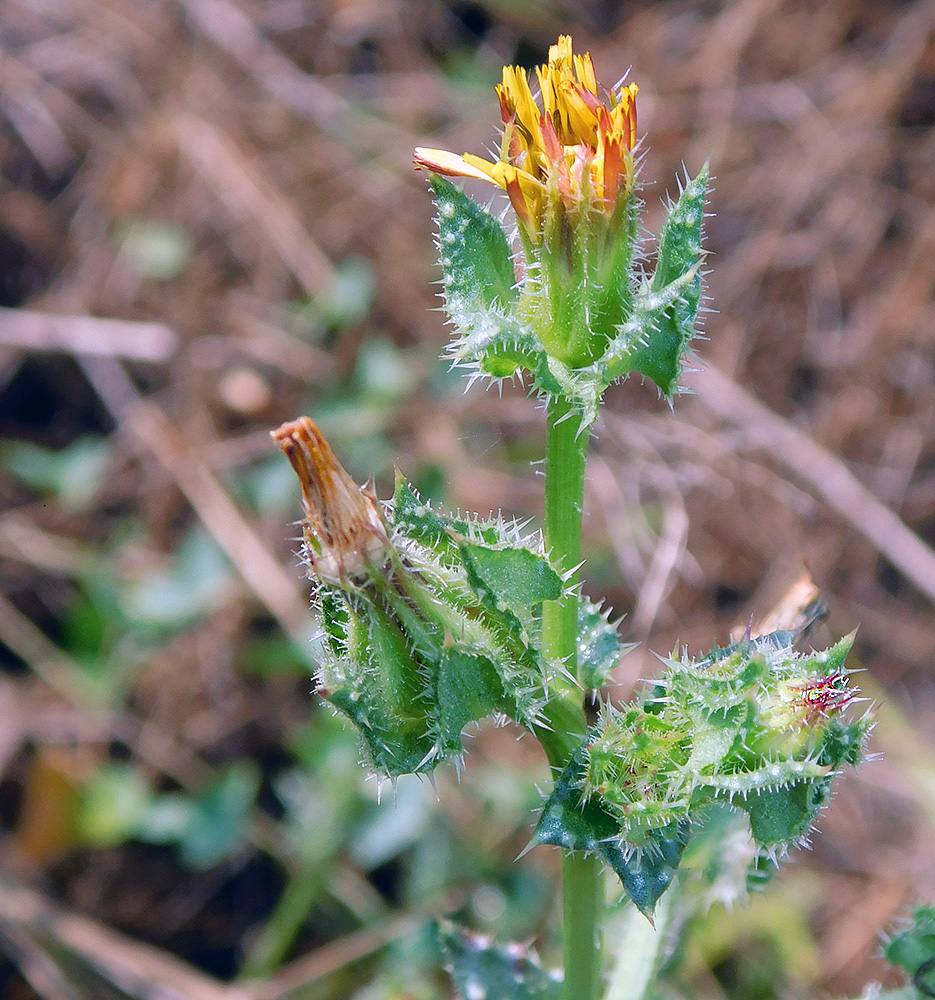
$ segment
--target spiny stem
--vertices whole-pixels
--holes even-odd
[[[555,565],[567,572],[579,563],[585,466],[588,434],[581,431],[580,418],[566,399],[556,396],[549,404],[545,468],[545,496],[544,527],[545,543]],[[598,857],[569,853],[563,857],[563,944],[565,1000],[598,1000],[601,982],[599,929],[602,915],[604,891],[600,863]],[[577,632],[578,596],[574,593],[560,601],[546,603],[543,610],[543,646],[547,655],[563,661],[573,675],[577,676]],[[577,698],[575,709],[576,730],[587,731],[583,711],[583,690],[570,687],[566,695],[568,703]],[[554,747],[546,747],[553,770],[567,764],[570,753],[559,761]],[[577,573],[568,580],[570,585],[577,583]]]

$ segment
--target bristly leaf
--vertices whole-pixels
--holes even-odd
[[[616,627],[607,619],[607,615],[597,606],[583,596],[579,599],[578,616],[578,638],[577,665],[580,682],[585,689],[599,690],[607,681],[623,655],[634,647],[625,646],[620,642]]]
[[[822,776],[816,780],[802,781],[762,789],[742,800],[738,797],[733,800],[748,812],[754,841],[765,847],[780,846],[807,836],[828,796],[831,782],[830,776]]]
[[[498,713],[510,714],[513,707],[504,692],[502,680],[493,663],[487,658],[453,644],[444,651],[439,661],[436,685],[436,703],[435,714],[439,731],[439,739],[442,755],[458,755],[461,751],[461,733],[469,723]]]
[[[935,907],[920,907],[913,913],[911,925],[893,938],[887,945],[884,952],[886,959],[891,963],[905,970],[912,979],[912,983],[919,998],[935,996]]]
[[[439,175],[433,174],[431,180],[438,209],[439,241],[448,311],[456,325],[470,327],[476,313],[498,303],[504,307],[515,297],[515,278],[508,240],[499,222],[488,212],[459,188]]]
[[[561,577],[544,556],[522,547],[493,548],[463,540],[459,546],[470,584],[475,591],[490,598],[495,602],[504,602],[522,619],[527,618],[529,611],[544,602],[561,598],[565,590]]]
[[[380,702],[360,695],[361,687],[342,686],[327,690],[327,699],[356,725],[365,762],[376,773],[394,777],[405,774],[431,771],[437,762],[435,755],[435,743],[422,720],[403,720],[389,716]]]
[[[447,967],[461,1000],[559,1000],[562,986],[560,974],[553,974],[542,968],[535,953],[525,946],[519,945],[496,946],[489,939],[469,932],[447,922],[439,924],[438,937],[447,961]]]
[[[709,177],[709,168],[706,162],[695,178],[687,182],[677,201],[670,206],[659,240],[656,270],[653,279],[653,288],[657,291],[675,280],[680,275],[695,268],[700,258],[704,207]]]
[[[651,918],[657,902],[671,885],[681,862],[683,854],[691,836],[691,823],[685,819],[667,827],[654,830],[647,836],[646,843],[637,849],[628,848],[615,843],[609,843],[602,849],[602,855],[619,877],[627,894],[640,911]]]
[[[649,831],[638,846],[621,842],[619,822],[604,808],[597,795],[585,799],[582,788],[587,743],[597,733],[592,733],[583,743],[556,782],[552,793],[545,804],[532,839],[532,845],[549,844],[570,851],[596,853],[615,871],[628,895],[642,913],[651,916],[656,904],[673,880],[689,837],[690,825],[687,820]]]
[[[456,545],[451,537],[451,531],[466,535],[470,529],[469,521],[458,518],[452,518],[437,512],[417,495],[401,473],[397,469],[392,507],[393,528],[398,532],[440,552],[455,551]],[[496,538],[492,534],[488,540],[492,541]]]
[[[508,309],[516,298],[514,270],[508,240],[499,221],[460,189],[444,178],[433,174],[431,180],[438,208],[439,244],[447,313],[458,330],[459,338],[452,346],[451,357],[459,363],[495,377],[509,377],[519,366],[530,367],[539,346],[534,338]]]
[[[681,359],[695,333],[695,326],[702,293],[701,258],[702,227],[709,172],[706,164],[698,175],[686,185],[677,202],[670,208],[660,237],[657,264],[651,285],[653,294],[660,296],[668,290],[677,292],[671,304],[657,312],[647,312],[645,319],[646,326],[631,357],[631,368],[653,379],[666,397],[671,398],[677,390],[677,380],[681,370]]]

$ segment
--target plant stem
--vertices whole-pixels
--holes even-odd
[[[584,479],[588,434],[580,431],[580,419],[568,401],[555,396],[549,403],[545,467],[544,536],[546,548],[560,571],[569,572],[580,562],[580,542],[583,508]],[[565,1000],[598,1000],[601,986],[601,953],[599,929],[602,916],[604,895],[601,867],[598,857],[567,853],[563,856],[563,947]],[[577,631],[578,599],[576,593],[560,601],[545,603],[543,610],[543,644],[546,655],[563,661],[571,673],[577,675]],[[586,732],[582,689],[569,686],[567,701],[577,698],[575,709],[575,729]],[[571,753],[558,761],[554,745],[546,748],[553,769],[565,766]],[[576,572],[567,580],[570,586],[578,582]],[[565,747],[570,744],[572,753],[578,742],[565,739]]]
[[[604,904],[604,881],[599,859],[593,855],[565,853],[562,861],[563,955],[564,975],[563,1000],[598,1000],[601,992],[601,926]]]
[[[325,865],[318,865],[301,868],[292,874],[273,912],[247,953],[240,972],[240,979],[265,979],[278,970],[297,937],[322,891],[322,884],[319,873]]]
[[[656,908],[654,922],[650,921],[631,904],[626,907],[619,925],[614,927],[614,937],[618,941],[616,966],[612,972],[605,1000],[644,1000],[663,960],[672,930],[674,916],[679,908],[680,882],[677,878]]]
[[[580,419],[568,401],[561,397],[553,397],[549,404],[545,464],[544,535],[546,548],[554,564],[563,572],[568,572],[580,562],[580,541],[583,510],[584,473],[588,438],[587,431],[579,435]],[[548,602],[543,607],[543,641],[547,655],[564,660],[571,672],[576,672],[577,632],[577,597],[573,595],[560,601]],[[577,584],[579,576],[576,572],[568,581],[569,585]]]

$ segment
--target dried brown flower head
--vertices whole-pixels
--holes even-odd
[[[298,476],[302,490],[305,515],[304,529],[309,575],[324,582],[344,587],[367,578],[373,571],[382,569],[388,559],[390,547],[386,526],[377,499],[367,487],[358,485],[345,470],[315,423],[308,417],[301,417],[280,427],[270,434],[288,458]]]

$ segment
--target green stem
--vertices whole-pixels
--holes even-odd
[[[604,904],[604,879],[599,859],[593,855],[565,853],[562,862],[563,953],[564,975],[563,1000],[598,1000],[601,992],[601,926]]]
[[[554,397],[549,403],[545,464],[544,530],[545,544],[554,564],[565,573],[580,563],[580,541],[583,511],[584,476],[588,436],[586,431],[579,435],[580,419],[568,401],[561,397]],[[576,672],[577,628],[577,598],[573,595],[560,601],[548,602],[543,607],[543,641],[546,654],[564,660],[571,671]],[[576,572],[568,581],[569,587],[579,582]]]
[[[605,1000],[645,1000],[665,955],[673,924],[673,919],[679,907],[680,882],[677,878],[658,905],[652,923],[632,905],[628,905],[623,912],[620,925],[613,928],[614,938],[618,941],[616,966],[612,972]]]
[[[555,397],[549,403],[545,467],[544,533],[546,546],[554,563],[564,572],[570,572],[580,561],[580,543],[583,508],[584,479],[588,432],[580,432],[580,419],[567,399]],[[601,987],[601,960],[600,927],[604,901],[603,878],[598,857],[567,853],[563,859],[563,947],[565,1000],[598,1000]],[[543,610],[543,647],[547,655],[563,661],[571,673],[577,675],[577,594],[558,601],[545,603]],[[567,762],[586,729],[582,689],[569,686],[559,704],[552,703],[557,721],[565,724],[554,728],[552,740],[542,740],[553,769],[560,770]],[[577,572],[568,579],[570,587],[577,583]]]
[[[321,894],[322,884],[318,873],[324,868],[324,864],[300,869],[292,874],[274,910],[249,950],[240,971],[240,979],[265,979],[278,970],[298,936],[313,907]]]

